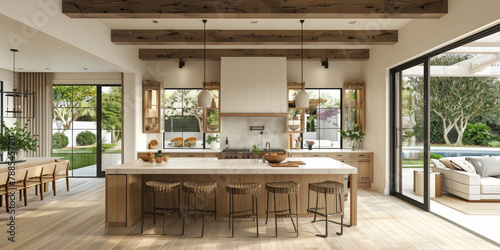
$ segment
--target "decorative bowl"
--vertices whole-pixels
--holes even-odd
[[[169,158],[169,156],[165,154],[163,156],[165,162],[168,162]]]
[[[279,163],[286,159],[286,153],[266,153],[262,156],[270,163]]]
[[[152,156],[148,155],[141,155],[140,157],[143,161],[147,162],[151,160],[149,159],[152,159]]]
[[[300,125],[289,125],[289,129],[293,131],[297,130],[298,128],[299,130]]]
[[[212,131],[216,130],[217,129],[219,125],[215,124],[209,124],[211,125],[207,125],[207,128]]]

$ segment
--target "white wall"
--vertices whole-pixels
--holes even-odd
[[[145,62],[144,80],[153,80],[163,82],[164,88],[201,88],[203,80],[203,61],[186,61],[184,68],[178,68],[178,61],[165,61],[161,62]],[[220,81],[220,61],[207,61],[206,74],[206,81]]]
[[[304,61],[304,80],[306,84],[306,88],[343,88],[343,83],[348,81],[363,80],[363,69],[365,62],[357,61],[329,61],[329,68],[327,69],[321,66],[321,61]],[[301,80],[301,61],[287,61],[287,81],[298,82]]]
[[[399,30],[399,42],[391,46],[376,46],[370,49],[370,58],[365,66],[364,75],[366,82],[366,129],[367,137],[364,144],[365,149],[373,150],[375,155],[374,183],[371,187],[380,192],[389,193],[389,119],[389,76],[388,72],[390,68],[429,52],[492,25],[494,23],[499,23],[499,17],[500,1],[490,0],[467,1],[461,0],[449,0],[449,13],[440,19],[422,20],[415,20]],[[373,25],[383,27],[383,23]]]

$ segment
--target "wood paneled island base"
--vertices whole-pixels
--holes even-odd
[[[331,180],[343,183],[344,175],[348,174],[351,180],[350,195],[350,224],[355,227],[357,223],[357,170],[353,167],[329,158],[290,158],[286,160],[303,160],[307,165],[291,168],[275,168],[263,163],[254,163],[254,160],[237,160],[195,159],[175,158],[166,163],[157,164],[147,163],[140,160],[120,165],[106,170],[106,227],[119,227],[130,226],[141,218],[141,204],[143,192],[142,188],[144,183],[149,180],[174,180],[182,182],[196,180],[203,181],[217,181],[218,185],[217,192],[217,215],[221,217],[227,217],[228,212],[229,196],[225,189],[227,183],[234,182],[250,182],[262,184],[262,190],[258,197],[258,205],[259,217],[265,217],[266,205],[266,195],[265,184],[269,182],[294,181],[300,184],[299,201],[299,216],[307,216],[307,199],[309,183]],[[251,199],[239,195],[235,200],[235,210],[249,209],[251,205]],[[277,196],[277,203],[278,209],[288,207],[286,196]],[[172,207],[176,206],[177,195],[168,194],[167,207]],[[163,208],[163,195],[157,195],[156,200],[156,207]],[[213,209],[214,205],[213,196],[207,196],[207,209]],[[146,211],[151,211],[152,205],[152,199],[147,199]],[[197,208],[203,208],[202,196],[198,195]],[[315,206],[316,194],[312,191],[310,205]],[[269,209],[273,209],[273,201],[271,195]],[[186,204],[181,193],[181,205]],[[320,208],[323,204],[320,196]],[[292,205],[292,213],[296,210]],[[194,204],[192,199],[189,204]],[[292,196],[292,204],[295,202]]]

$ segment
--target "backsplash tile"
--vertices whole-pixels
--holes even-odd
[[[286,148],[287,140],[285,117],[222,117],[221,120],[222,125],[221,140],[221,148],[225,148],[225,139],[228,138],[230,148],[250,148],[255,144],[260,144],[263,148],[267,142],[270,142],[272,148]],[[250,131],[250,126],[265,126],[264,132],[261,136],[260,131]]]

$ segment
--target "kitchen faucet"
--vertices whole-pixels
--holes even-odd
[[[272,152],[271,151],[271,147],[270,142],[266,142],[265,148],[266,147],[268,147],[268,153]]]

